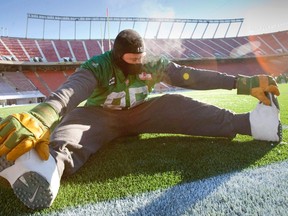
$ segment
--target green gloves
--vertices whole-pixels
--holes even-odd
[[[6,154],[7,160],[12,161],[16,160],[20,156],[35,147],[35,149],[42,160],[48,160],[50,154],[49,149],[50,129],[55,122],[59,119],[59,117],[55,110],[49,105],[45,103],[41,103],[28,112],[19,113],[10,115],[0,122],[0,156]]]
[[[280,94],[277,84],[274,78],[270,76],[264,75],[259,75],[251,76],[251,77],[239,75],[237,78],[236,89],[237,87],[237,94],[240,94],[251,95],[255,97],[266,105],[271,105],[271,104],[270,100],[266,97],[265,92],[269,92],[277,96],[281,95]]]

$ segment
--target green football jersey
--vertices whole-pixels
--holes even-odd
[[[125,77],[122,71],[113,63],[111,50],[104,53],[104,54],[93,57],[81,65],[82,68],[92,71],[97,81],[97,85],[91,96],[87,100],[86,106],[100,106],[113,109],[124,109],[133,107],[141,103],[147,99],[148,94],[152,91],[155,84],[161,81],[166,68],[170,61],[164,57],[162,57],[151,60],[144,64],[143,71],[142,73]]]

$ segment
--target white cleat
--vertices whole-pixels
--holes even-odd
[[[254,139],[259,140],[267,141],[276,142],[280,143],[282,139],[282,126],[280,120],[280,110],[277,98],[273,94],[269,93],[265,95],[270,99],[271,103],[271,106],[264,105],[262,102],[258,103],[255,109],[250,113],[250,118],[249,116],[250,121],[252,136]]]
[[[7,179],[13,189],[16,196],[28,207],[32,209],[41,209],[50,207],[57,195],[59,189],[60,183],[60,179],[57,168],[55,160],[51,155],[47,161],[41,160],[34,149],[24,154],[20,157],[14,162],[10,162],[6,160],[6,156],[4,154],[0,159],[0,174],[3,178]]]

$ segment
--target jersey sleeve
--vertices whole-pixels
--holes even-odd
[[[49,104],[58,112],[60,116],[62,116],[69,112],[76,107],[83,101],[87,99],[92,93],[94,89],[97,85],[97,81],[95,77],[92,72],[83,68],[78,68],[67,80],[67,81],[62,84],[61,87],[54,92],[47,98],[45,102]]]
[[[191,67],[180,65],[170,61],[165,68],[165,72],[162,78],[162,81],[168,84],[179,87],[190,89],[202,90],[217,89],[227,89],[231,90],[231,89],[235,88],[236,77],[228,74],[219,72],[217,71],[198,69]]]

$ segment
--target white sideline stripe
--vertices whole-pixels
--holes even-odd
[[[124,215],[134,216],[147,215],[167,215],[171,216],[178,215],[256,215],[287,215],[288,203],[288,168],[288,161],[272,164],[267,166],[255,169],[249,169],[237,172],[222,175],[190,183],[175,186],[165,190],[160,190],[122,199],[76,207],[76,208],[65,209],[59,212],[49,213],[49,215],[71,216],[82,215],[95,215],[100,216],[115,215],[119,216]]]

